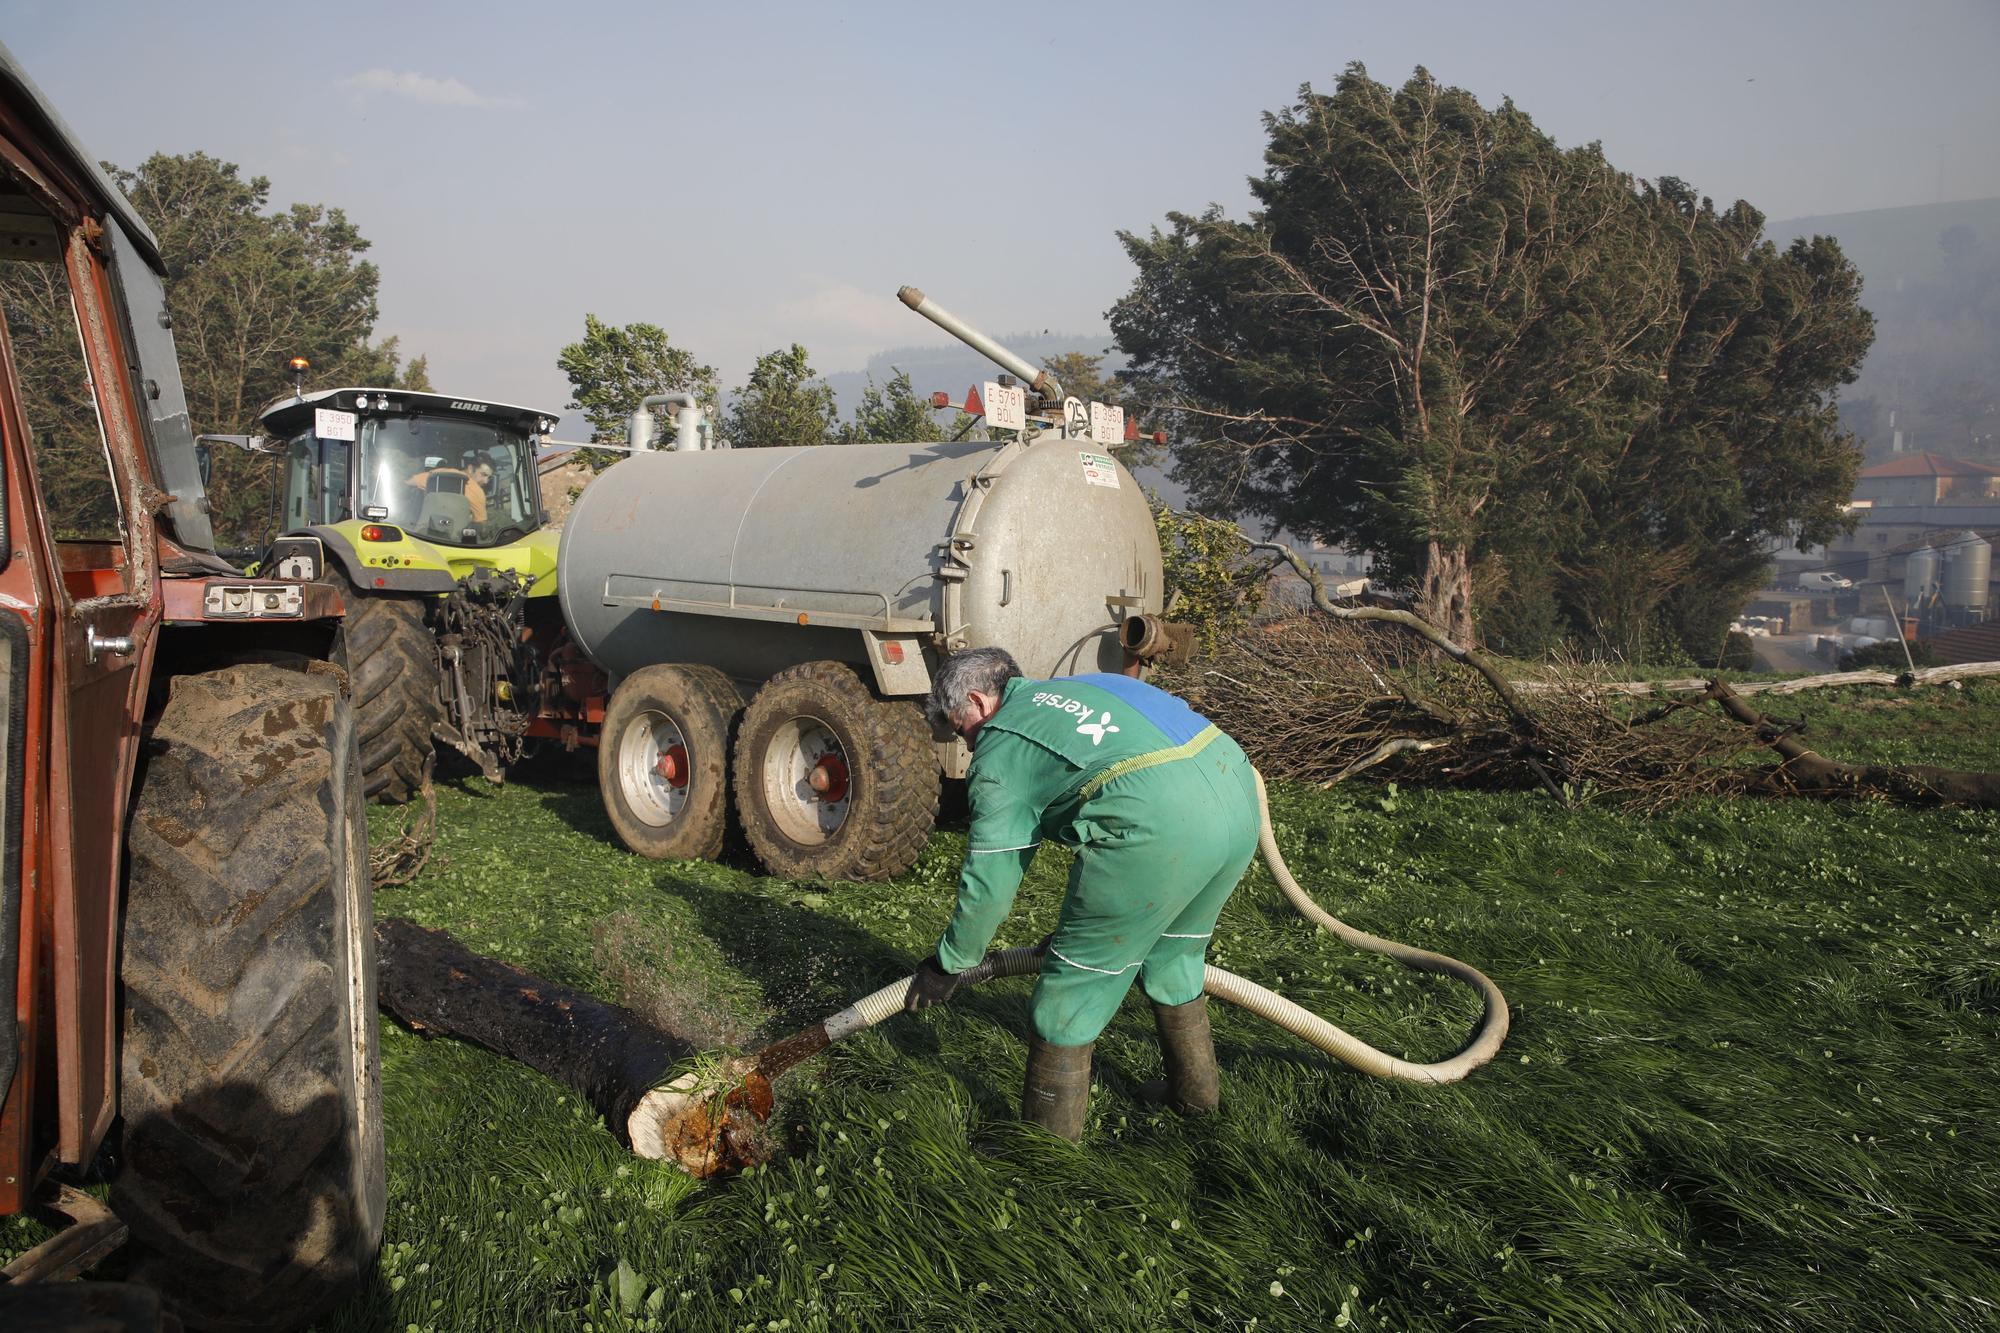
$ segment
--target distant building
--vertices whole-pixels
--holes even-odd
[[[1921,451],[1862,470],[1849,511],[1861,520],[1855,532],[1832,543],[1818,568],[1831,569],[1859,583],[1902,577],[1902,556],[1936,534],[1969,530],[1985,533],[2000,528],[2000,468]]]
[[[1951,505],[2000,504],[2000,468],[1956,459],[1926,451],[1893,459],[1863,470],[1859,475],[1853,497],[1856,502],[1867,502],[1868,513],[1886,509]]]

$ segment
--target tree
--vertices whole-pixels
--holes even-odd
[[[691,353],[673,346],[666,332],[658,325],[641,322],[620,326],[609,325],[587,313],[584,338],[561,349],[557,365],[568,377],[572,387],[571,409],[581,409],[590,423],[592,442],[623,441],[627,416],[647,396],[674,392],[690,392],[712,412],[717,394],[716,370],[697,361]]]
[[[895,370],[887,384],[879,387],[871,375],[853,419],[840,433],[841,443],[938,441],[944,438],[933,408],[914,394],[908,372]]]
[[[340,209],[302,203],[268,214],[269,182],[263,177],[242,180],[237,166],[197,152],[183,155],[155,154],[130,171],[103,164],[156,235],[167,272],[166,289],[191,420],[198,431],[231,434],[251,431],[259,409],[291,387],[286,362],[296,355],[311,360],[315,382],[413,387],[425,376],[422,357],[399,376],[398,340],[370,341],[377,312],[378,271],[362,257],[370,245]],[[67,286],[33,265],[8,266],[4,281],[9,317],[28,329],[49,332],[32,346],[17,346],[17,354],[58,378],[80,374]],[[219,545],[228,548],[267,534],[276,469],[274,456],[219,455],[208,493]]]
[[[1552,536],[1559,595],[1571,622],[1605,648],[1634,659],[1683,654],[1712,661],[1731,618],[1766,575],[1766,538],[1783,532],[1808,545],[1824,544],[1851,525],[1845,509],[1861,458],[1855,440],[1839,423],[1836,387],[1851,382],[1873,336],[1873,319],[1859,306],[1859,276],[1830,238],[1802,239],[1783,251],[1762,240],[1764,217],[1745,203],[1720,211],[1678,179],[1666,178],[1636,193],[1637,236],[1665,283],[1656,299],[1668,336],[1648,346],[1659,392],[1630,437],[1611,437],[1594,455],[1571,460],[1568,487],[1542,487],[1561,526]]]
[[[106,167],[156,234],[168,269],[166,285],[191,416],[198,429],[219,432],[248,431],[261,407],[290,388],[287,361],[301,355],[311,361],[315,382],[397,386],[398,342],[369,342],[378,313],[379,271],[363,257],[371,246],[340,208],[300,203],[267,215],[270,185],[266,178],[239,179],[237,166],[198,152],[180,155],[154,154],[132,172]]]
[[[1265,173],[1250,182],[1259,207],[1245,220],[1171,213],[1167,232],[1120,236],[1139,274],[1109,315],[1138,389],[1170,410],[1176,436],[1175,473],[1205,509],[1262,515],[1291,530],[1375,553],[1384,572],[1407,579],[1424,614],[1461,642],[1473,637],[1476,601],[1530,587],[1605,599],[1704,578],[1702,536],[1735,552],[1734,524],[1750,543],[1795,522],[1820,527],[1853,451],[1827,406],[1868,339],[1850,269],[1830,241],[1781,254],[1741,232],[1758,215],[1744,204],[1720,216],[1672,182],[1642,192],[1592,145],[1561,149],[1508,101],[1491,110],[1422,71],[1394,90],[1352,65],[1329,96],[1304,87],[1295,105],[1266,119]],[[1738,373],[1717,383],[1701,360],[1704,337],[1711,352],[1734,346]],[[1788,294],[1789,324],[1755,318],[1771,295]],[[1719,263],[1732,243],[1749,254],[1745,273]],[[1742,449],[1726,446],[1730,429],[1756,437]],[[1805,355],[1815,336],[1832,355]]]
[[[758,358],[745,385],[734,397],[725,435],[735,448],[819,444],[838,441],[838,407],[833,389],[811,368],[805,347],[795,343],[785,350],[773,351]]]

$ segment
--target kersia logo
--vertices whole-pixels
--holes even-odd
[[[1111,713],[1107,711],[1101,713],[1095,722],[1087,721],[1080,722],[1076,729],[1079,734],[1090,736],[1094,746],[1099,745],[1107,734],[1120,732],[1120,728],[1111,723]]]

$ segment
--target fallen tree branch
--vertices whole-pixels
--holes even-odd
[[[1525,730],[1532,733],[1536,722],[1498,666],[1480,650],[1457,644],[1438,627],[1412,612],[1380,607],[1338,607],[1329,599],[1319,574],[1288,545],[1275,542],[1251,542],[1251,549],[1275,552],[1309,585],[1315,607],[1340,620],[1394,623],[1414,632],[1453,659],[1475,669],[1502,701],[1511,717]]]
[[[369,861],[372,883],[377,888],[398,886],[409,882],[422,871],[430,859],[435,842],[437,816],[436,795],[430,771],[427,764],[421,791],[422,805],[413,816],[406,815],[395,836],[372,845]]]
[[[1893,673],[1876,670],[1839,672],[1779,681],[1737,682],[1731,686],[1737,695],[1768,694],[1788,695],[1812,689],[1857,686],[1935,686],[1978,677],[2000,675],[2000,661],[1958,664],[1920,669],[1912,673]],[[1653,694],[1706,694],[1710,685],[1710,677],[1650,681],[1605,682],[1591,686],[1594,692],[1643,696]],[[1574,688],[1562,682],[1520,681],[1515,684],[1520,693],[1532,695]]]
[[[1717,678],[1709,683],[1708,694],[1730,717],[1749,728],[1783,758],[1783,763],[1763,780],[1802,794],[1841,796],[1883,794],[1917,805],[1953,805],[1987,808],[2000,807],[2000,773],[1951,770],[1925,765],[1848,764],[1824,758],[1794,737],[1792,728],[1778,726],[1756,711],[1727,683]]]
[[[1362,771],[1375,766],[1399,754],[1424,752],[1445,747],[1449,743],[1441,740],[1420,740],[1413,738],[1400,738],[1383,743],[1368,755],[1348,765],[1332,777],[1316,785],[1323,789],[1327,789]]]

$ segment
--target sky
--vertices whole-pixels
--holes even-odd
[[[1132,272],[1115,236],[1215,202],[1240,216],[1265,143],[1260,117],[1361,61],[1375,78],[1398,84],[1419,64],[1491,105],[1508,96],[1562,144],[1599,140],[1612,163],[1641,177],[1675,174],[1721,202],[1744,197],[1774,220],[2000,194],[2000,0],[1737,0],[1356,4],[1339,0],[961,5],[940,3],[519,3],[434,0],[326,5],[0,0],[0,37],[97,156],[130,167],[154,152],[206,152],[270,179],[275,206],[301,200],[344,207],[382,270],[378,336],[397,335],[442,391],[559,409],[569,394],[554,359],[591,312],[610,322],[652,321],[738,386],[759,353],[801,341],[822,373],[857,369],[881,349],[947,341],[894,299],[910,283],[990,333],[1051,329],[1099,340]]]

